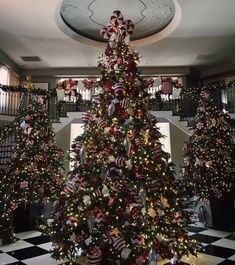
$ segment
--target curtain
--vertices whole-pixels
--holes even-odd
[[[14,72],[10,69],[9,70],[9,85],[12,86],[16,86],[20,85],[19,76]]]
[[[4,65],[0,65],[0,84],[3,85],[18,86],[19,84],[19,76],[9,68]]]
[[[3,85],[9,85],[10,78],[10,74],[8,68],[4,65],[0,65],[0,84]]]
[[[0,113],[7,114],[15,115],[16,114],[20,99],[20,93],[18,92],[11,92],[11,93],[4,91],[0,88]],[[0,65],[0,85],[5,85],[18,86],[19,84],[19,78],[17,74],[16,74],[10,69],[4,65]]]

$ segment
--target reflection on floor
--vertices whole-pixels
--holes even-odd
[[[50,240],[47,236],[40,234],[42,233],[35,230],[16,234],[18,239],[15,244],[8,245],[0,247],[0,265],[55,265],[59,263],[50,257],[50,249],[52,248]],[[203,253],[198,253],[198,258],[192,257],[183,257],[181,264],[207,265],[235,265],[235,241],[228,239],[232,232],[228,232],[204,228],[202,224],[198,223],[195,225],[190,226],[189,231],[190,230],[189,234],[191,237],[201,241],[205,248]],[[157,265],[170,264],[166,261],[159,261]]]

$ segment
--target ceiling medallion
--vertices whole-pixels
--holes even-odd
[[[137,47],[138,47],[153,43],[164,38],[174,31],[180,23],[181,17],[181,8],[176,0],[100,0],[61,0],[57,7],[55,14],[56,23],[63,32],[74,39],[85,44],[102,47],[104,46],[105,41],[100,34],[100,29],[106,25],[110,16],[114,10],[120,10],[124,16],[134,22],[135,28],[133,35],[131,37],[131,45]]]

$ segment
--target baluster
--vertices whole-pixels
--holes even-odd
[[[153,94],[155,98],[156,88],[157,87],[153,87]]]
[[[26,93],[27,97],[27,102],[25,107],[27,108],[29,106],[31,98],[29,93]]]
[[[2,89],[0,89],[0,113],[2,113],[2,105],[3,107],[2,98],[3,100],[2,93]]]
[[[5,114],[9,114],[9,93],[5,92],[6,98],[6,104],[5,107],[6,105],[5,110]]]
[[[86,100],[89,100],[89,90],[86,89]]]
[[[88,100],[91,100],[92,93],[91,89],[89,90],[88,91]]]
[[[92,96],[95,95],[95,88],[92,88]],[[91,96],[91,98],[92,98],[92,97]],[[91,99],[90,98],[90,100],[91,100]]]
[[[9,100],[8,105],[8,114],[11,115],[12,115],[12,99],[13,93],[12,92],[8,92],[8,96]]]
[[[153,90],[151,86],[149,89],[149,92],[148,93],[150,94],[150,98],[152,98],[152,96]]]
[[[7,114],[10,115],[11,115],[11,92],[7,92],[8,103],[7,106]]]
[[[88,100],[91,100],[91,89],[90,89],[87,91],[88,95]]]
[[[6,97],[5,92],[2,90],[2,111],[3,115],[5,111],[5,107]]]
[[[13,95],[12,110],[13,108],[13,115],[16,115],[16,110],[15,112],[16,106],[16,96],[17,92],[14,92]]]
[[[12,103],[11,101],[12,109],[12,115],[16,115],[15,110],[15,106],[16,96],[16,92],[15,92],[13,93],[12,94]]]
[[[52,109],[51,102],[51,98],[46,98],[45,105],[45,111],[47,112],[50,119],[52,118]]]
[[[52,120],[56,120],[56,116],[55,107],[56,97],[54,96],[50,96],[52,97],[48,97],[49,104],[51,104],[52,110],[52,112],[51,117],[48,117]]]
[[[19,102],[19,92],[16,92],[15,97],[15,105],[14,110],[16,116],[17,114],[17,110]]]
[[[22,107],[23,107],[24,93],[22,92],[20,92],[20,97],[18,106],[18,110],[17,111],[19,115],[21,112]]]
[[[83,100],[85,100],[86,99],[85,94],[85,89],[84,89],[81,91]]]
[[[54,117],[54,112],[53,114],[54,110],[54,102],[53,97],[48,97],[46,100],[46,101],[48,108],[48,115],[50,119],[53,119]]]
[[[18,91],[17,95],[16,99],[17,97],[16,108],[16,114],[18,114],[18,110],[20,102],[20,91],[19,93]]]
[[[1,95],[2,99],[2,103],[1,101],[2,106],[1,110],[3,114],[5,110],[5,105],[6,97],[5,93],[2,89],[2,97]]]
[[[151,88],[148,88],[147,90],[147,94],[148,92],[150,99],[152,97]]]
[[[12,114],[15,115],[16,115],[15,110],[16,94],[18,92],[13,92],[12,95],[13,93],[12,97],[13,95],[12,100],[12,104],[11,102],[12,106]]]
[[[44,101],[44,105],[45,111],[50,119],[51,117],[51,105],[50,98],[46,98]]]
[[[86,94],[87,94],[87,90],[85,88],[83,92],[84,96],[84,100],[86,100],[87,99]]]
[[[56,108],[58,101],[56,94],[55,96],[51,96],[53,97],[54,111],[54,118],[57,122],[59,118],[58,117],[57,112],[57,108]]]

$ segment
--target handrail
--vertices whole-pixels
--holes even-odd
[[[0,144],[0,166],[4,165],[6,162],[10,157],[15,144],[15,138],[16,140],[15,134],[11,134],[13,135],[8,136],[8,138],[6,138],[4,142]]]
[[[31,91],[18,91],[4,90],[0,88],[0,115],[6,115],[17,116],[24,109],[30,104],[32,98],[40,95],[36,95],[29,92]],[[59,116],[57,112],[57,98],[56,94],[46,95],[42,94],[41,96],[45,98],[46,100],[46,111],[48,112],[49,118],[53,121],[57,121],[59,120]]]
[[[0,86],[0,115],[11,115],[16,116],[20,113],[22,109],[27,107],[30,103],[31,97],[38,96],[42,93],[42,97],[46,98],[46,109],[50,118],[52,122],[58,122],[60,116],[67,116],[67,112],[82,111],[87,111],[90,100],[82,100],[78,97],[71,99],[65,96],[64,100],[58,100],[58,96],[54,93],[46,92],[43,90],[37,90],[37,93],[31,93],[31,91],[13,89],[2,88]],[[189,122],[189,126],[192,126],[193,124],[194,117],[196,113],[197,104],[190,99],[187,95],[181,95],[181,97],[176,98],[172,98],[172,95],[165,95],[161,94],[161,91],[157,91],[154,95],[152,95],[149,102],[149,109],[156,111],[172,111],[172,115],[179,115],[181,120],[185,120]],[[234,107],[228,99],[228,104],[219,104],[225,109],[229,112],[235,112]],[[223,102],[224,95],[218,89],[214,96],[217,100],[218,103]],[[93,96],[89,94],[90,98]],[[229,100],[229,94],[228,97]]]
[[[5,91],[0,88],[0,114],[11,115],[16,116],[18,112],[18,107],[20,100],[21,97],[20,92],[10,92]]]

